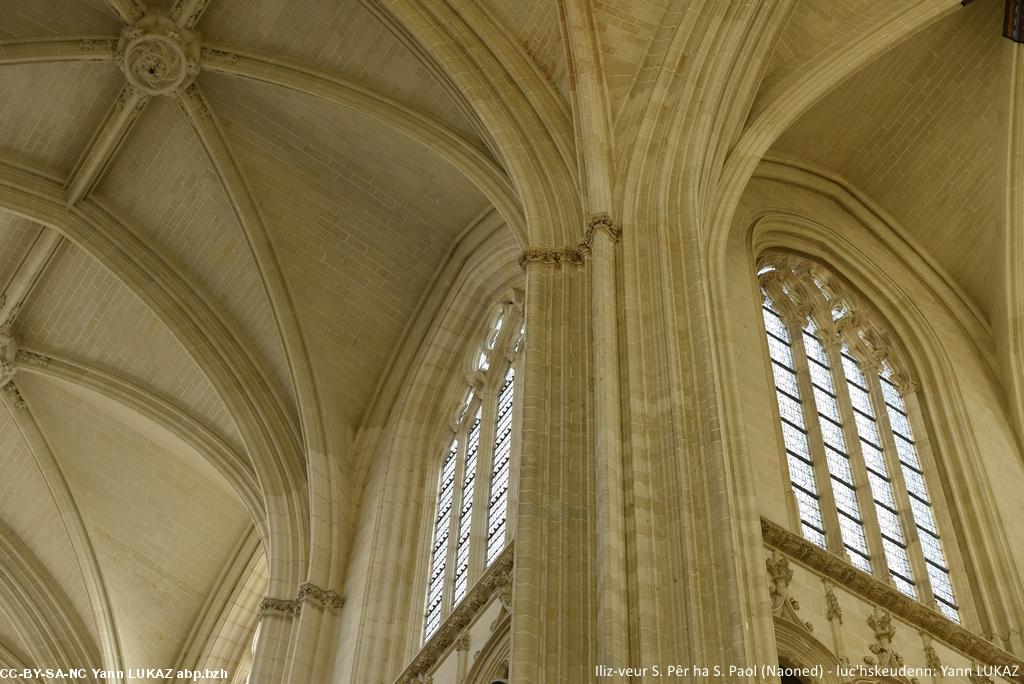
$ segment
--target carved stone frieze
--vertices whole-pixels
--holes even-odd
[[[991,642],[975,634],[929,607],[903,594],[893,587],[857,569],[841,558],[817,546],[795,533],[769,520],[761,519],[762,536],[766,545],[877,606],[970,657],[986,664],[1021,668],[1024,672],[1024,661]]]
[[[511,587],[514,558],[514,547],[510,544],[494,562],[472,589],[465,596],[426,643],[404,672],[395,681],[399,684],[415,684],[430,673],[442,655],[454,646],[458,649],[458,640],[465,635],[467,627],[472,624],[482,609],[497,595],[499,600],[507,587]]]
[[[344,599],[333,590],[325,590],[311,583],[307,582],[300,585],[296,601],[300,604],[308,604],[313,605],[323,610],[337,611],[341,609],[344,604]]]
[[[200,47],[198,34],[179,26],[170,18],[160,14],[148,14],[122,30],[115,53],[115,62],[124,73],[129,83],[149,95],[167,95],[188,86],[199,72]]]

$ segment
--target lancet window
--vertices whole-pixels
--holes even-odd
[[[512,524],[510,520],[514,461],[516,454],[517,361],[523,346],[525,326],[521,313],[512,303],[506,303],[495,310],[480,343],[473,350],[464,388],[444,445],[436,488],[436,502],[432,528],[423,637],[427,640],[465,596],[475,581],[501,553],[511,539]]]
[[[886,581],[905,594],[932,606],[950,619],[959,622],[959,608],[936,518],[931,488],[926,482],[924,462],[932,462],[928,447],[918,437],[924,433],[916,388],[901,352],[876,312],[821,264],[792,255],[774,255],[761,259],[758,270],[763,316],[793,507],[804,538],[842,557],[857,568]]]

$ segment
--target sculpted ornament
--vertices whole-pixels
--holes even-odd
[[[777,552],[772,558],[766,559],[766,565],[771,582],[769,591],[772,603],[772,613],[776,618],[780,618],[803,628],[809,632],[813,631],[812,623],[801,620],[798,614],[799,604],[787,591],[793,577],[793,572],[789,565],[788,559]]]
[[[122,31],[115,54],[115,63],[124,73],[129,83],[149,95],[165,95],[188,86],[199,72],[200,45],[199,36],[194,32],[180,27],[171,19],[160,14],[152,14],[143,17]]]
[[[259,611],[261,618],[272,617],[277,617],[286,619],[290,619],[296,616],[299,610],[300,602],[296,599],[286,599],[264,598],[260,604]]]
[[[344,603],[344,599],[333,590],[325,590],[311,583],[307,582],[299,586],[297,598],[294,600],[300,604],[305,603],[313,604],[323,610],[335,611],[340,610]]]

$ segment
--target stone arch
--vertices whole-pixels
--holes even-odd
[[[450,260],[431,294],[438,297],[435,308],[421,310],[419,316],[429,319],[430,327],[412,355],[391,411],[372,427],[376,443],[365,451],[374,462],[361,464],[365,505],[372,504],[373,509],[365,509],[365,527],[356,531],[354,548],[358,549],[372,537],[373,548],[353,558],[353,567],[365,566],[365,576],[376,577],[375,587],[359,584],[346,590],[349,601],[372,613],[386,609],[394,623],[407,626],[399,638],[387,633],[369,634],[375,627],[372,620],[361,620],[367,633],[361,638],[386,644],[372,661],[362,657],[359,671],[346,672],[354,681],[389,680],[418,648],[422,634],[422,600],[426,588],[417,563],[426,544],[423,525],[426,485],[444,442],[452,412],[465,388],[466,360],[471,350],[460,342],[468,329],[485,329],[500,296],[522,285],[523,275],[518,265],[519,247],[512,233],[493,221],[482,223],[466,237],[468,252]],[[386,506],[375,505],[377,499],[389,502]],[[336,672],[341,672],[349,665],[342,662]],[[350,577],[361,574],[350,570]]]
[[[966,567],[967,581],[977,610],[976,627],[984,632],[1007,635],[1020,618],[1017,614],[1021,593],[1020,579],[1010,563],[1006,537],[996,513],[966,503],[980,496],[993,496],[990,481],[981,466],[981,450],[969,418],[967,402],[953,362],[944,348],[942,335],[904,285],[913,281],[938,291],[950,317],[958,323],[965,338],[991,366],[990,357],[980,351],[992,342],[986,326],[974,326],[975,317],[938,266],[910,250],[897,252],[892,247],[906,236],[902,229],[844,181],[809,169],[790,166],[783,175],[770,169],[757,172],[791,184],[805,192],[821,195],[838,204],[842,212],[881,245],[869,250],[852,241],[847,231],[791,208],[760,211],[753,219],[733,226],[733,239],[743,241],[752,267],[756,255],[775,249],[796,251],[827,261],[876,307],[901,342],[915,376],[927,390],[927,405],[936,459],[947,474],[942,483],[951,509],[955,511],[959,525],[954,526],[958,547],[972,552],[960,554]],[[711,265],[712,308],[719,334],[716,346],[732,340],[730,325],[714,303],[728,300],[726,280],[736,274],[729,273],[725,261]],[[903,279],[886,268],[880,255],[902,261]],[[720,347],[726,365],[732,365],[725,347]]]

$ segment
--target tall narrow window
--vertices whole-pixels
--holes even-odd
[[[425,631],[428,636],[440,626],[446,564],[447,560],[449,533],[455,485],[456,460],[458,452],[458,443],[453,440],[441,468],[439,488],[430,565],[430,574],[428,583]]]
[[[515,383],[515,369],[510,366],[506,374],[504,383],[498,395],[495,436],[491,475],[491,486],[488,515],[487,544],[486,562],[488,566],[497,556],[505,545],[506,526],[512,440],[513,402]]]
[[[813,543],[844,557],[852,565],[889,583],[903,593],[933,606],[951,620],[959,621],[959,610],[911,425],[921,419],[908,409],[915,391],[900,353],[878,317],[822,265],[790,255],[763,258],[758,271],[764,322],[792,494],[802,534]]]
[[[520,312],[509,303],[496,310],[478,344],[471,353],[468,376],[469,383],[455,412],[454,432],[441,464],[436,493],[427,581],[424,623],[424,641],[436,632],[446,617],[466,595],[480,576],[501,554],[510,540],[509,512],[515,443],[516,360],[525,331]]]

